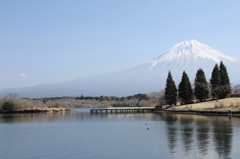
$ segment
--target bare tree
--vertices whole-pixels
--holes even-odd
[[[210,83],[211,82],[207,82],[208,94],[208,98],[213,98],[211,91],[212,87]]]
[[[8,100],[11,100],[12,101],[18,97],[18,94],[16,93],[6,93],[8,94],[4,97]]]
[[[157,100],[164,96],[164,94],[165,90],[161,90],[160,92],[152,92],[147,95],[152,99],[157,99]]]
[[[233,93],[240,93],[240,84],[236,85],[231,88]]]
[[[161,90],[160,92],[152,92],[147,95],[150,97],[150,101],[154,103],[157,103],[158,107],[160,105],[165,105],[166,102],[164,98],[165,90]]]
[[[144,107],[149,107],[150,106],[150,102],[145,100],[141,100],[139,103],[139,106]]]
[[[47,103],[46,101],[46,106],[49,108],[53,107],[55,103],[54,101],[48,101]]]
[[[126,105],[130,107],[135,106],[139,103],[138,99],[128,99],[130,100],[126,100]]]

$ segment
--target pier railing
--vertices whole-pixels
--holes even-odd
[[[154,111],[156,109],[153,107],[117,107],[113,108],[106,108],[102,109],[104,108],[92,109],[90,110],[91,114],[96,113],[96,114],[99,113],[138,113],[142,112],[141,113]]]

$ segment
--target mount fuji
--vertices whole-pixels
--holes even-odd
[[[237,74],[240,73],[238,60],[220,52],[206,45],[195,40],[181,42],[175,45],[167,51],[159,56],[141,65],[131,68],[116,72],[112,72],[99,75],[76,79],[72,81],[58,83],[56,84],[46,84],[29,87],[6,89],[0,89],[0,95],[4,95],[8,92],[13,92],[19,94],[20,97],[27,97],[31,98],[40,97],[65,96],[78,96],[82,95],[87,96],[98,96],[102,95],[115,96],[125,96],[140,93],[149,93],[153,91],[158,91],[165,88],[165,84],[168,72],[170,70],[177,87],[180,82],[183,70],[187,73],[191,82],[193,83],[196,73],[199,68],[203,68],[207,80],[211,79],[211,73],[216,63],[223,62],[227,68],[231,83],[238,84],[237,78]]]
[[[222,61],[225,63],[235,63],[239,60],[226,55],[206,45],[195,40],[190,40],[192,41],[187,41],[181,42],[175,45],[170,49],[161,55],[148,62],[152,64],[152,69],[155,65],[160,64],[164,63],[164,67],[165,66],[171,62],[175,62],[175,66],[179,64],[181,65],[185,65],[186,66],[193,61],[195,62],[195,67],[197,67],[199,63],[199,60],[210,60],[216,63],[220,63]]]

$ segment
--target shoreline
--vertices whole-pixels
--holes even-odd
[[[164,113],[169,113],[184,114],[193,114],[200,115],[215,116],[219,116],[240,117],[240,111],[231,111],[230,115],[228,111],[211,110],[175,110],[163,109],[161,110],[155,111],[155,113],[166,112]]]
[[[49,113],[64,112],[71,112],[74,110],[71,108],[26,108],[24,109],[18,109],[10,111],[6,111],[0,110],[0,114],[8,114],[23,113]]]

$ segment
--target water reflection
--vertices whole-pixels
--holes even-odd
[[[0,124],[3,123],[3,124],[20,123],[35,123],[50,122],[54,122],[61,119],[61,120],[67,117],[71,116],[71,112],[62,112],[60,113],[35,113],[17,114],[1,114],[0,117]]]
[[[214,118],[212,121],[213,131],[214,138],[214,142],[215,148],[218,153],[219,157],[222,156],[225,158],[229,157],[230,153],[231,153],[232,141],[232,128],[231,121],[229,120],[219,120],[218,118]]]
[[[89,122],[95,122],[93,123],[100,122],[108,122],[127,121],[136,121],[136,119],[140,121],[151,120],[153,115],[153,113],[134,113],[136,114],[131,113],[125,114],[124,113],[114,114],[116,113],[110,114],[101,113],[97,114],[90,114],[90,111],[85,111],[81,112],[67,112],[47,113],[36,113],[16,114],[0,114],[0,124],[22,123],[52,123],[61,122],[59,123],[66,122],[76,122],[80,123]],[[159,121],[159,116],[156,116],[158,121]]]
[[[177,117],[171,114],[163,114],[163,116],[166,121],[167,125],[167,130],[166,128],[168,140],[169,151],[170,149],[171,154],[175,154],[176,153],[175,148],[177,144],[177,134],[178,130],[176,124],[177,126]]]
[[[185,117],[181,117],[180,120],[179,120],[182,127],[181,128],[182,137],[182,141],[184,149],[185,154],[186,153],[185,155],[187,155],[192,148],[193,136],[193,128],[192,124],[193,120]]]
[[[72,123],[81,124],[92,123],[100,125],[103,123],[112,122],[111,126],[116,126],[116,123],[125,122],[131,123],[132,125],[137,124],[142,121],[143,129],[146,130],[145,123],[148,122],[152,122],[152,125],[148,124],[148,126],[154,126],[155,123],[160,125],[161,129],[157,132],[156,129],[150,129],[149,133],[153,133],[152,136],[157,135],[154,139],[159,138],[159,142],[166,141],[167,145],[163,145],[169,150],[169,154],[173,158],[183,158],[187,157],[204,158],[229,158],[231,157],[233,134],[233,124],[234,120],[240,121],[237,117],[230,120],[226,117],[217,117],[181,114],[161,113],[157,114],[151,113],[140,113],[132,114],[134,113],[110,114],[90,114],[89,110],[86,111],[78,112],[52,113],[20,114],[0,114],[0,124],[42,123]],[[120,129],[118,131],[131,133],[132,129],[127,130],[125,129]],[[91,133],[95,131],[94,127],[86,127],[92,129]],[[235,127],[240,127],[240,125],[235,123]],[[157,150],[161,151],[161,147]],[[136,130],[141,130],[136,127]],[[133,140],[131,138],[126,140]],[[78,128],[78,125],[74,126]],[[102,134],[103,137],[106,134]],[[169,158],[169,156],[164,157]],[[162,152],[158,154],[164,153]]]
[[[205,120],[201,118],[200,117],[197,121],[196,119],[197,129],[197,134],[198,146],[198,150],[200,154],[200,155],[204,157],[207,153],[209,142],[209,138],[210,138],[209,134],[210,132],[210,128],[209,121],[207,120]]]
[[[180,150],[184,152],[184,156],[191,156],[195,149],[194,144],[195,142],[197,146],[198,156],[200,158],[214,157],[219,158],[229,158],[230,154],[231,154],[233,133],[232,121],[225,117],[221,117],[213,116],[215,117],[207,116],[194,115],[178,114],[168,114],[162,113],[164,114],[158,114],[162,117],[161,119],[166,122],[166,135],[167,133],[169,151],[173,157],[180,154]],[[213,148],[209,145],[215,146]],[[212,149],[215,149],[213,153]]]

